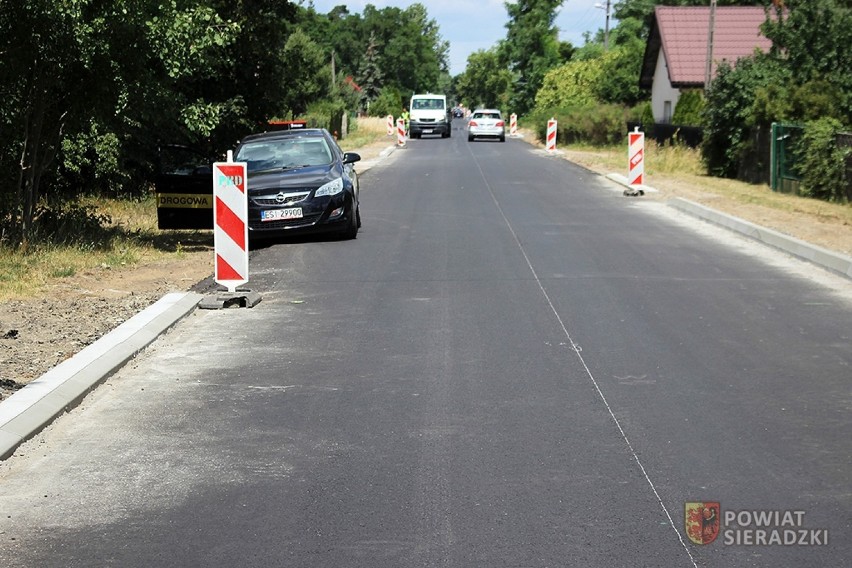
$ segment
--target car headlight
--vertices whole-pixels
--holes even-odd
[[[336,178],[336,179],[323,185],[315,191],[315,197],[328,196],[332,196],[338,194],[342,192],[344,188],[343,179],[341,178]]]

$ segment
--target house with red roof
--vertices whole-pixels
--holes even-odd
[[[683,90],[704,88],[707,67],[710,24],[710,7],[697,7],[656,6],[645,52],[640,79],[640,87],[651,90],[651,103],[655,122],[670,123],[678,100]],[[733,65],[742,57],[751,56],[758,50],[765,52],[771,48],[771,41],[761,34],[760,27],[766,21],[767,15],[762,6],[725,6],[715,8],[714,20],[711,77],[715,75],[719,63],[725,61]]]

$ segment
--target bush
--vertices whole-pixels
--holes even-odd
[[[389,115],[397,117],[401,114],[403,106],[402,97],[398,90],[391,88],[384,88],[381,92],[378,98],[371,102],[368,115],[382,117]]]
[[[545,140],[548,120],[552,117],[557,120],[557,141],[562,144],[581,143],[586,143],[599,146],[617,144],[625,139],[626,133],[626,125],[631,115],[629,110],[617,105],[589,105],[558,109],[545,110],[540,109],[533,112],[528,118],[526,122],[532,122],[537,135],[541,142]]]
[[[702,91],[696,90],[687,90],[682,93],[677,103],[672,119],[672,123],[676,125],[687,126],[702,126],[702,117],[705,105]]]
[[[654,131],[655,119],[653,113],[651,102],[646,102],[631,110],[631,120],[640,122],[643,130],[649,137],[653,137]]]
[[[843,126],[835,118],[825,117],[805,124],[803,135],[798,145],[797,152],[799,159],[796,170],[801,177],[801,191],[803,195],[829,201],[842,202],[847,201],[845,173],[846,158],[852,149],[837,147],[837,135]]]
[[[307,121],[307,128],[325,128],[332,133],[340,133],[342,130],[343,117],[346,112],[345,104],[341,101],[336,101],[327,100],[314,103],[309,106],[307,112],[300,118]]]
[[[842,121],[844,117],[842,106],[843,93],[834,85],[826,81],[814,80],[803,84],[793,89],[791,99],[795,116],[806,121],[829,117]]]
[[[761,56],[739,59],[736,68],[722,62],[707,94],[706,106],[703,123],[704,127],[704,138],[701,149],[709,173],[714,176],[735,178],[748,150],[748,139],[750,130],[756,123],[755,97],[759,90],[773,84],[785,84],[790,77],[789,72],[780,66],[778,62]]]

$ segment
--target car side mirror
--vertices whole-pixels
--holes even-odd
[[[357,153],[353,152],[346,152],[343,156],[343,164],[353,163],[357,162],[361,160],[361,156]]]

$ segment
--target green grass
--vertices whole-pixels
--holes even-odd
[[[62,278],[71,277],[77,274],[77,268],[73,266],[66,266],[62,267],[57,267],[50,271],[49,276],[51,278]]]
[[[208,231],[158,231],[157,225],[156,201],[152,195],[140,201],[105,199],[86,197],[79,199],[76,205],[95,207],[97,212],[109,218],[110,222],[103,225],[101,230],[93,234],[90,227],[85,239],[64,244],[48,243],[33,243],[26,251],[6,246],[0,246],[0,301],[38,295],[49,284],[94,268],[128,268],[166,258],[183,258],[189,252],[209,250],[212,245],[212,233]]]

